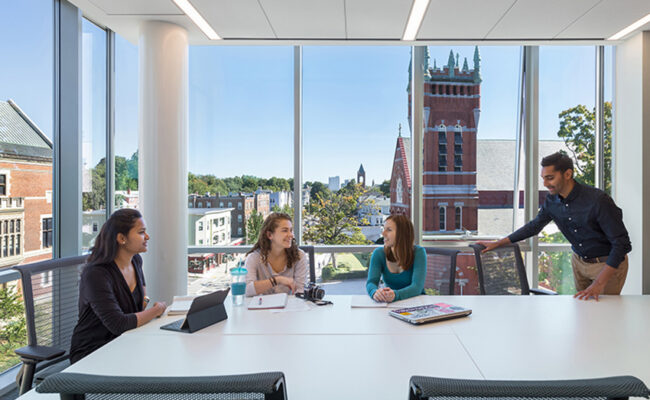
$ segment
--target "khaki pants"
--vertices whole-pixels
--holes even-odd
[[[583,290],[593,283],[602,269],[606,266],[606,262],[600,263],[586,263],[581,257],[574,253],[573,253],[571,263],[572,261],[574,280],[577,292]],[[619,295],[625,282],[628,269],[628,258],[626,257],[617,268],[616,272],[607,283],[602,293],[600,294]]]

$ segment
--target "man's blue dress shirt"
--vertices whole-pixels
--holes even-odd
[[[567,197],[563,198],[559,195],[548,194],[535,219],[508,236],[511,242],[516,242],[538,234],[550,221],[554,221],[557,226],[571,244],[574,252],[579,256],[585,259],[607,256],[607,264],[612,267],[617,268],[624,259],[626,254],[631,251],[631,245],[628,233],[622,221],[622,211],[604,191],[580,183],[576,181],[575,186]]]

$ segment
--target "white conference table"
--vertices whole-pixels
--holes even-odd
[[[650,385],[650,296],[604,296],[598,301],[580,301],[568,296],[432,296],[429,302],[445,302],[474,309],[470,317],[417,326],[413,326],[387,315],[388,309],[351,309],[351,296],[329,296],[335,305],[314,308],[310,311],[274,313],[268,310],[248,310],[244,307],[233,307],[227,299],[228,319],[193,334],[186,334],[161,330],[159,326],[179,318],[168,316],[126,333],[72,366],[66,371],[105,375],[150,376],[179,376],[224,375],[276,371],[284,371],[289,399],[371,398],[376,399],[406,399],[409,379],[413,375],[476,379],[573,379],[632,374]],[[43,395],[31,391],[20,399],[57,399],[59,395]]]

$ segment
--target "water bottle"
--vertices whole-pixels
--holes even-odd
[[[233,305],[238,306],[242,305],[244,302],[244,298],[246,286],[246,281],[247,269],[241,266],[241,262],[238,267],[230,269],[231,277],[231,293],[232,297]]]

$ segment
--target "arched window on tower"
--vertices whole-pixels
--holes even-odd
[[[462,207],[458,206],[456,207],[455,208],[455,230],[461,230],[462,228]]]
[[[446,210],[444,206],[441,206],[439,209],[439,225],[440,231],[445,231],[446,229]]]

